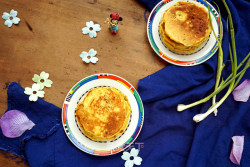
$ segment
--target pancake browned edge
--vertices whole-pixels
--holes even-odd
[[[85,135],[92,140],[97,141],[105,141],[112,140],[123,134],[127,127],[131,112],[131,108],[127,96],[120,91],[113,87],[96,87],[98,88],[91,89],[86,95],[82,102],[77,105],[76,114],[77,121]]]
[[[175,52],[179,53],[183,53],[185,54],[190,53],[200,46],[208,39],[211,32],[212,31],[209,19],[208,13],[205,8],[190,2],[179,1],[175,4],[169,8],[165,11],[160,23],[159,29],[162,41],[169,49]]]

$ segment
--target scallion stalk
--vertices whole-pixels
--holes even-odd
[[[180,112],[185,110],[187,109],[195,106],[206,102],[211,99],[214,95],[216,95],[229,85],[234,79],[240,76],[246,72],[246,71],[250,66],[250,59],[248,59],[248,60],[244,68],[245,69],[243,69],[239,72],[238,72],[236,76],[232,77],[233,76],[229,76],[227,79],[227,82],[224,82],[224,84],[221,84],[216,90],[206,97],[200,100],[190,104],[186,105],[182,104],[178,104],[177,108],[177,112],[178,111]],[[250,55],[250,52],[249,53]]]
[[[223,50],[221,44],[222,46],[222,33],[220,33],[220,36],[219,41],[215,33],[212,23],[212,21],[210,13],[210,7],[206,0],[205,2],[208,8],[208,12],[210,23],[212,30],[213,34],[216,39],[218,47],[218,57],[217,68],[216,81],[214,90],[216,90],[218,88],[220,81],[222,71],[224,67],[223,60]],[[220,10],[217,4],[215,2],[215,4],[217,7],[219,14],[220,23],[219,24],[219,29],[220,31],[222,27],[221,18]],[[212,104],[213,106],[216,102],[216,95],[214,95],[212,100]],[[216,108],[214,111],[215,116],[216,116],[218,111]]]
[[[195,122],[199,122],[203,120],[209,115],[212,113],[213,113],[214,109],[219,107],[226,99],[228,96],[234,89],[238,84],[243,76],[245,72],[250,66],[250,59],[248,59],[248,61],[245,67],[242,72],[241,74],[241,72],[236,75],[236,76],[239,75],[239,77],[235,83],[235,84],[231,89],[230,86],[227,92],[219,102],[218,102],[214,105],[209,108],[207,112],[195,115],[193,118],[193,119]],[[235,81],[235,77],[234,76],[231,80]]]
[[[237,70],[239,70],[243,64],[247,61],[250,55],[250,51],[247,56],[243,59],[241,63],[238,65]],[[220,84],[224,84],[222,83],[227,82],[230,78],[231,80],[232,74],[230,74],[228,78]]]
[[[237,72],[237,57],[236,52],[235,39],[234,28],[231,13],[229,9],[225,0],[222,0],[223,3],[225,7],[228,14],[230,35],[231,37],[232,52],[231,54],[231,49],[229,45],[229,51],[232,64],[232,77],[236,76]],[[231,82],[229,87],[226,93],[219,101],[214,104],[204,113],[195,115],[193,118],[193,119],[195,122],[199,122],[206,118],[206,117],[217,109],[226,99],[231,93],[233,91],[235,82],[235,80],[234,78],[232,82]],[[232,54],[233,52],[233,60],[232,58]]]
[[[212,98],[213,98],[212,106],[207,110],[207,112],[201,114],[197,114],[193,119],[194,121],[199,122],[206,118],[208,115],[214,112],[215,116],[217,113],[217,109],[227,98],[238,84],[243,76],[250,66],[250,51],[248,54],[237,67],[237,59],[236,50],[235,39],[234,28],[232,18],[229,7],[228,7],[226,1],[222,0],[228,14],[227,27],[229,23],[229,30],[231,38],[231,46],[229,43],[229,54],[231,62],[232,69],[232,73],[228,76],[226,80],[222,80],[220,83],[221,73],[224,66],[223,62],[223,51],[221,46],[222,42],[222,38],[221,37],[219,41],[215,35],[218,45],[219,49],[218,58],[218,62],[216,79],[215,88],[213,92],[211,94],[204,98],[196,102],[187,105],[181,104],[180,103],[177,107],[177,111],[182,111],[191,107],[193,107],[199,104],[206,102]],[[224,96],[217,102],[216,103],[215,96],[228,86],[229,85],[228,89]],[[210,10],[209,5],[207,4],[209,12],[209,15],[210,23],[211,25],[211,21]],[[245,64],[244,68],[239,72],[236,71],[240,70],[240,69],[243,64]],[[215,36],[214,29],[213,31],[213,32]],[[219,14],[220,16],[220,12],[219,10]],[[217,3],[216,6],[218,7]]]

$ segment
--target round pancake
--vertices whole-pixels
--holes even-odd
[[[205,41],[207,40],[209,36],[208,36],[198,43],[196,45],[192,46],[186,46],[180,43],[178,43],[171,39],[165,32],[165,24],[163,20],[162,18],[159,29],[162,41],[166,47],[167,47],[171,50],[178,53],[185,53],[185,54],[193,52],[197,48]]]
[[[167,47],[171,50],[178,53],[189,53],[195,50],[197,48],[195,47],[187,47],[182,44],[176,42],[170,39],[168,35],[167,37],[167,34],[166,34],[164,29],[165,25],[164,23],[161,23],[159,29],[162,41],[166,47]]]
[[[126,130],[130,116],[131,112],[131,108],[127,97],[120,91],[113,87],[98,87],[90,90],[85,96],[84,100],[77,105],[76,114],[77,120],[84,134],[91,139],[95,141],[99,141],[112,140],[123,133]]]
[[[200,44],[204,39],[208,37],[211,32],[211,27],[210,25],[208,13],[204,7],[201,7],[193,3],[181,1],[179,2],[178,2],[172,6],[167,10],[165,12],[163,16],[163,21],[165,24],[165,32],[169,38],[176,42],[184,45],[185,46],[196,46]]]

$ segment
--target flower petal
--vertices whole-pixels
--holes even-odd
[[[40,73],[40,77],[43,79],[48,79],[49,77],[49,73],[47,73],[43,71],[43,72]]]
[[[133,159],[135,165],[141,165],[142,159],[141,157],[134,157],[134,161]]]
[[[230,158],[231,162],[232,162],[237,165],[240,165],[240,163],[242,155],[244,144],[244,136],[233,136],[232,138],[233,142],[232,149],[230,154]]]
[[[45,93],[44,91],[37,91],[37,96],[41,98],[43,98]]]
[[[89,21],[91,22],[86,22],[86,26],[89,28],[94,26],[94,25],[93,21]]]
[[[12,9],[10,12],[10,16],[14,17],[13,18],[17,16],[18,12]]]
[[[98,58],[96,57],[91,57],[90,59],[91,63],[96,63],[98,60]]]
[[[40,83],[40,81],[41,77],[39,75],[35,74],[34,73],[34,77],[32,79],[34,82],[39,83]]]
[[[29,99],[30,101],[34,101],[34,102],[38,100],[38,96],[35,94],[31,94],[33,95],[30,95]]]
[[[40,87],[39,91],[40,90],[43,90],[44,88],[44,83],[39,83]]]
[[[14,17],[11,21],[15,24],[18,24],[20,20],[18,17]]]
[[[90,37],[92,38],[97,36],[97,33],[94,31],[90,31],[89,34]]]
[[[100,31],[101,29],[99,24],[95,24],[93,27],[93,30],[96,31]]]
[[[10,28],[12,25],[13,24],[11,20],[6,20],[4,24]]]
[[[93,49],[90,49],[88,53],[88,55],[92,57],[96,55],[97,53],[98,52]]]
[[[88,53],[84,51],[80,54],[81,59],[82,58],[84,58],[88,56]]]
[[[130,153],[127,152],[123,152],[123,155],[120,157],[124,160],[129,160],[130,158]]]
[[[245,81],[241,83],[238,87],[236,87],[232,93],[235,101],[238,101],[247,102],[249,98],[250,94],[250,79],[246,79]]]
[[[41,90],[40,89],[40,84],[38,84],[34,83],[32,86],[32,90],[35,91]]]
[[[9,20],[10,16],[10,14],[6,12],[4,12],[2,16],[3,19],[5,20]]]
[[[91,60],[87,57],[85,57],[81,59],[86,63],[89,63],[90,61]]]
[[[130,155],[135,157],[139,154],[139,150],[134,148],[132,148],[130,152]]]
[[[48,79],[44,81],[44,86],[48,87],[52,87],[50,86],[54,83],[50,80]]]
[[[25,113],[22,112],[18,110],[9,110],[1,117],[0,121],[0,125],[4,136],[8,137],[9,138],[15,138],[21,136],[26,130],[30,130],[35,124],[30,120],[28,118]]]
[[[90,31],[88,27],[84,27],[86,28],[82,28],[82,33],[84,34],[88,34]]]
[[[127,167],[133,167],[134,163],[132,160],[128,160],[126,161],[124,166]]]
[[[33,94],[33,90],[31,88],[27,87],[26,86],[24,93],[27,95],[32,95]]]

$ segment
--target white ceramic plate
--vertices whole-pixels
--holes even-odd
[[[96,74],[85,78],[80,81],[70,90],[65,99],[62,110],[62,121],[65,132],[70,141],[78,148],[83,151],[90,154],[94,155],[105,156],[114,154],[119,152],[125,149],[131,145],[135,140],[139,134],[143,124],[144,116],[144,111],[142,102],[140,96],[132,85],[124,79],[118,76],[111,74]],[[75,112],[78,102],[82,101],[88,91],[93,88],[100,87],[115,87],[127,96],[131,107],[131,115],[128,127],[123,134],[114,140],[110,141],[94,141],[85,136],[82,132],[77,123],[76,118]]]
[[[173,64],[181,66],[192,66],[197,65],[204,62],[213,56],[215,52],[216,52],[218,48],[216,39],[213,34],[214,33],[211,33],[209,39],[193,52],[189,54],[181,54],[175,53],[171,51],[165,46],[161,40],[161,38],[159,32],[159,27],[161,19],[163,15],[166,10],[167,9],[176,3],[182,0],[163,0],[157,4],[151,12],[151,13],[148,19],[147,28],[147,32],[148,38],[152,48],[157,54],[159,56],[166,61]],[[222,27],[220,31],[219,26],[220,20],[219,15],[215,8],[210,4],[209,3],[210,8],[210,12],[212,20],[212,24],[216,35],[219,39],[220,34],[224,34],[223,33]],[[201,0],[190,0],[188,1],[199,5],[207,9],[205,1]]]

